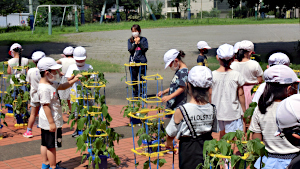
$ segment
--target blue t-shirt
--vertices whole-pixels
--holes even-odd
[[[208,67],[207,62],[207,58],[204,54],[204,56],[198,55],[197,61],[198,65],[203,66],[204,66]]]
[[[174,76],[171,82],[169,91],[169,95],[173,93],[179,88],[182,86],[186,87],[186,84],[188,76],[188,70],[187,68],[183,68],[176,71]],[[185,104],[187,99],[186,100],[186,96],[185,92],[182,92],[181,94],[171,99],[166,103],[166,107],[173,110],[174,109],[179,106]]]

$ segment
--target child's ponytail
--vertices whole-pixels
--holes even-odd
[[[22,49],[20,48],[16,48],[12,50],[14,50],[14,51],[19,53],[19,66],[22,66],[21,62],[22,64]]]
[[[223,66],[228,69],[230,68],[230,63],[232,59],[227,60],[223,59],[219,59],[223,62]]]
[[[272,105],[275,100],[284,100],[287,96],[287,87],[291,85],[289,84],[288,84],[270,83],[267,82],[265,88],[265,89],[259,100],[258,105],[258,107],[261,113],[264,114],[266,113],[266,109],[271,105]]]
[[[239,49],[237,54],[236,58],[239,62],[242,61],[243,57],[244,59],[245,50],[243,49]]]
[[[182,57],[183,59],[185,57],[185,53],[181,50],[180,50],[178,55],[177,58],[178,60],[182,61]]]

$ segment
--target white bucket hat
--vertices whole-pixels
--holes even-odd
[[[289,66],[290,62],[290,61],[289,57],[285,54],[280,52],[278,52],[273,54],[269,57],[268,62],[268,63],[270,66],[275,65],[284,65]]]
[[[212,77],[212,73],[210,69],[205,66],[195,66],[189,71],[188,76],[188,82],[192,84],[195,87],[207,88],[211,87],[213,78]]]
[[[234,57],[233,46],[228,44],[224,44],[220,46],[219,47],[217,50],[217,54],[219,59],[222,59],[229,60]]]
[[[299,80],[296,74],[292,69],[287,66],[283,65],[276,65],[267,69],[264,73],[264,77],[266,82],[276,82],[280,84],[291,84],[297,82],[299,82]]]
[[[22,46],[20,44],[16,43],[14,43],[10,48],[9,52],[8,52],[11,57],[12,55],[12,53],[10,52],[14,51],[12,50],[18,48],[22,49]]]
[[[34,62],[38,62],[41,58],[46,57],[45,53],[41,51],[37,51],[32,54],[32,59]]]
[[[57,63],[53,58],[47,57],[43,57],[45,58],[40,59],[37,65],[38,69],[41,71],[52,70],[56,70],[61,68],[62,66],[61,64],[57,64]]]
[[[86,49],[84,47],[80,46],[78,47],[76,47],[73,52],[73,58],[76,60],[85,60],[86,58]]]
[[[251,41],[247,40],[242,40],[244,41],[241,41],[239,45],[239,49],[243,49],[249,51],[253,51],[251,52],[255,53],[254,50],[254,45]]]
[[[237,53],[239,49],[240,43],[242,42],[238,42],[236,43],[235,44],[233,48],[235,54],[236,53]]]
[[[177,57],[179,53],[179,51],[175,49],[171,49],[164,54],[165,69],[170,65],[172,61],[174,61]]]
[[[74,48],[70,46],[68,47],[67,47],[63,50],[63,54],[66,55],[73,55]]]
[[[206,43],[208,42],[203,41],[199,41],[197,44],[197,48],[200,49],[211,49],[211,47]]]
[[[286,128],[296,127],[300,127],[300,94],[295,94],[285,99],[278,105],[276,113],[276,123],[279,130],[273,135],[277,136]]]

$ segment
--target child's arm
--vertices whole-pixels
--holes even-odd
[[[175,113],[174,114],[174,122],[175,124],[179,124],[183,119],[183,117],[180,109],[176,109]],[[173,141],[175,137],[176,136],[172,137],[167,134],[166,141],[166,147],[169,148],[173,148]]]
[[[10,65],[8,65],[7,72],[7,74],[11,74],[11,69]]]
[[[262,142],[262,134],[260,133],[253,133],[252,135],[252,139],[256,139],[257,138],[261,140]]]
[[[52,116],[51,111],[49,104],[44,104],[43,107],[45,114],[49,123],[49,127],[50,127],[49,131],[51,132],[55,132],[56,130],[56,126],[54,120]]]
[[[162,99],[162,102],[166,102],[175,97],[179,95],[183,92],[184,92],[185,88],[185,86],[180,86],[175,92],[170,95],[166,96],[165,95]]]
[[[258,80],[258,84],[261,84],[263,82],[263,78],[264,77],[260,76],[256,79]]]
[[[167,90],[161,91],[158,93],[157,94],[158,97],[160,97],[165,94],[168,93],[170,88],[165,89]]]
[[[79,80],[80,79],[78,78],[83,76],[79,74],[74,77],[73,75],[73,78],[67,82],[59,85],[59,86],[57,90],[63,90],[67,89],[73,85],[73,84]]]
[[[246,110],[245,103],[245,97],[243,87],[244,86],[240,86],[238,89],[238,95],[240,103],[242,107],[243,112],[247,111]]]

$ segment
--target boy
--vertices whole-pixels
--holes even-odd
[[[78,47],[76,47],[73,52],[73,58],[75,59],[76,63],[69,66],[67,71],[65,75],[65,77],[69,79],[73,77],[72,76],[74,70],[82,70],[89,71],[87,70],[92,69],[94,68],[90,65],[85,63],[85,61],[87,57],[85,48],[84,48],[80,46]],[[75,84],[71,87],[71,92],[69,93],[73,93],[75,95],[77,95],[77,85],[80,85],[80,82],[76,82],[78,83],[73,83]],[[72,135],[72,137],[76,137],[78,136],[78,132],[77,127],[75,131]],[[75,120],[79,119],[78,118],[78,113],[76,109],[75,111]],[[89,105],[93,105],[94,104],[89,102]],[[72,92],[74,89],[75,93],[73,92]]]
[[[209,47],[208,44],[204,41],[200,41],[197,43],[197,47],[200,53],[197,59],[197,61],[198,65],[203,66],[204,66],[208,67],[207,62],[207,57],[204,55],[208,53],[208,49],[211,49],[210,45]]]
[[[64,169],[56,165],[56,147],[61,147],[62,132],[61,128],[63,124],[62,110],[59,96],[57,93],[58,90],[64,90],[72,86],[78,79],[81,75],[71,77],[69,81],[63,84],[59,84],[59,83],[55,81],[57,72],[62,66],[56,63],[54,59],[47,57],[43,57],[38,63],[38,69],[40,70],[41,78],[38,88],[38,94],[41,106],[42,106],[39,115],[39,126],[41,129],[41,138],[42,142],[41,149],[42,160],[43,164],[42,165],[42,169],[50,168],[51,169]]]
[[[35,119],[36,115],[37,116],[40,106],[38,94],[37,95],[38,87],[39,83],[41,78],[39,69],[37,67],[38,61],[44,57],[45,57],[45,53],[41,51],[37,51],[32,54],[32,61],[35,63],[36,67],[32,68],[29,69],[27,73],[26,80],[30,85],[30,98],[31,104],[30,102],[31,107],[31,111],[29,120],[27,130],[23,135],[25,137],[29,138],[33,137],[32,132],[32,127],[34,123]]]

